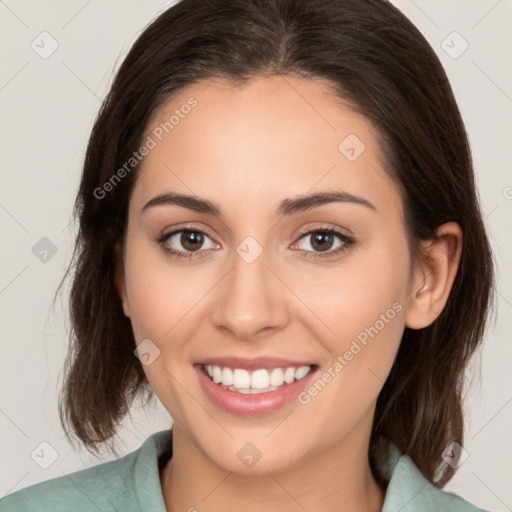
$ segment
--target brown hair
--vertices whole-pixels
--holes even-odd
[[[130,322],[124,315],[114,283],[116,248],[123,241],[129,201],[138,166],[99,200],[97,191],[140,147],[151,115],[185,86],[218,77],[240,85],[252,77],[289,74],[326,80],[341,99],[350,103],[377,127],[390,174],[401,190],[411,248],[417,248],[419,240],[433,238],[437,226],[449,221],[459,222],[464,234],[461,263],[445,309],[433,324],[421,330],[405,330],[396,360],[378,399],[370,448],[381,438],[387,438],[412,459],[428,480],[442,487],[456,471],[447,465],[439,471],[443,449],[452,441],[463,443],[462,385],[465,367],[482,339],[493,286],[492,257],[476,195],[471,157],[464,125],[445,72],[428,42],[401,12],[384,0],[184,0],[162,13],[141,34],[122,63],[95,122],[88,145],[74,213],[80,224],[70,271],[74,270],[70,301],[72,331],[59,410],[62,423],[70,440],[71,432],[91,450],[115,437],[116,429],[137,396],[151,397],[152,393],[139,361],[134,355],[135,342]]]

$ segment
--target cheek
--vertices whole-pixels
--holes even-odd
[[[338,315],[334,322],[336,332],[340,334],[342,343],[339,349],[349,349],[346,342],[356,340],[366,347],[370,347],[373,352],[383,353],[390,345],[398,341],[403,325],[403,318],[404,302],[407,284],[402,275],[394,270],[393,266],[383,269],[369,268],[363,272],[358,272],[346,280],[338,295]],[[380,343],[372,343],[371,348],[368,342],[379,337]]]
[[[158,347],[158,355],[150,365],[143,365],[143,369],[155,394],[172,414],[174,421],[183,423],[183,412],[190,408],[189,397],[183,390],[180,383],[189,382],[194,376],[192,366],[186,363],[189,359],[190,344],[198,325],[197,313],[201,298],[208,292],[207,277],[202,269],[195,272],[181,272],[175,262],[168,260],[165,254],[133,237],[127,245],[125,268],[126,288],[129,301],[131,323],[137,345],[148,339]]]
[[[159,345],[170,339],[176,339],[175,333],[183,328],[187,323],[189,314],[195,305],[208,292],[207,281],[204,268],[197,267],[192,280],[190,271],[181,271],[174,261],[146,243],[134,241],[127,247],[126,270],[126,285],[130,309],[130,316],[137,343],[146,338],[154,340]]]
[[[323,292],[308,296],[315,308],[323,314],[322,318],[335,334],[324,329],[317,329],[316,337],[329,357],[317,380],[300,398],[300,402],[309,407],[310,417],[315,417],[313,429],[321,436],[325,424],[331,424],[333,438],[341,430],[355,424],[371,410],[386,380],[397,353],[405,324],[405,302],[408,292],[409,253],[405,244],[396,243],[392,249],[388,243],[380,243],[371,250],[360,252],[357,262],[349,262],[332,275],[332,279],[326,280]]]
[[[341,432],[354,426],[371,410],[383,386],[395,359],[405,324],[405,302],[408,292],[408,272],[409,259],[407,247],[399,251],[396,245],[393,250],[368,251],[373,257],[366,259],[362,252],[357,264],[342,267],[314,293],[310,286],[308,294],[308,305],[322,314],[322,319],[334,333],[330,332],[324,327],[315,327],[316,337],[328,357],[316,380],[299,398],[299,402],[304,405],[304,413],[307,417],[312,435],[333,439]]]
[[[407,247],[404,240],[390,240],[385,243],[379,241],[374,247],[356,252],[336,269],[316,278],[316,287],[311,280],[297,277],[297,283],[303,283],[297,293],[303,296],[308,306],[322,321],[323,328],[316,328],[319,339],[332,357],[341,354],[350,349],[354,339],[367,348],[365,357],[375,358],[390,353],[392,358],[403,332],[405,307],[408,291],[410,261]],[[379,343],[370,344],[370,340],[379,339]]]

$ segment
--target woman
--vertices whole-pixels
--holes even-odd
[[[75,208],[80,223],[71,296],[72,341],[60,415],[70,434],[92,450],[114,439],[117,427],[137,395],[155,393],[173,419],[173,430],[154,434],[136,451],[126,457],[20,490],[0,501],[0,510],[141,510],[162,511],[271,510],[467,511],[479,509],[441,488],[453,475],[463,451],[462,379],[467,363],[482,339],[493,281],[492,259],[475,191],[471,159],[463,123],[443,68],[425,39],[399,11],[384,0],[210,0],[183,0],[159,16],[139,37],[123,63],[93,127]]]

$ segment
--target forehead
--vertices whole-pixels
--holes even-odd
[[[367,199],[384,207],[401,210],[401,203],[396,187],[384,169],[377,133],[369,121],[337,97],[325,82],[283,76],[255,78],[241,86],[225,81],[211,81],[188,86],[155,113],[145,133],[154,141],[154,148],[144,157],[132,200],[139,203],[167,190],[193,193],[226,204],[243,202],[245,208],[279,202],[282,198],[327,189],[340,190],[357,195],[365,195]]]

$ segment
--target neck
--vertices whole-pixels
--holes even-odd
[[[173,455],[161,472],[161,485],[167,512],[228,512],[239,510],[246,512],[278,512],[293,509],[332,511],[357,512],[381,512],[386,491],[374,478],[368,460],[368,444],[346,440],[330,447],[328,451],[302,459],[301,463],[285,471],[255,475],[240,474],[224,470],[206,458],[175,424],[173,431]]]

